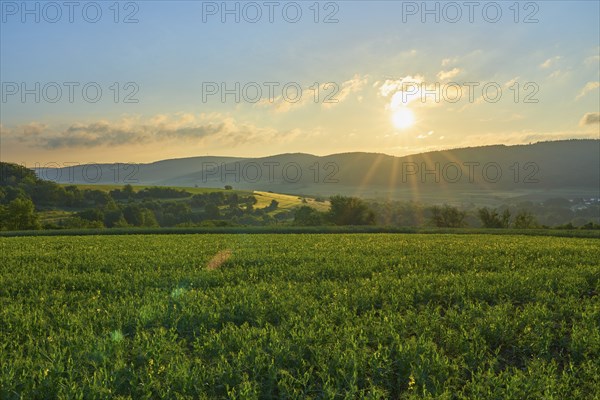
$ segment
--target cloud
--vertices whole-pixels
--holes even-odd
[[[394,111],[402,107],[406,107],[410,105],[428,107],[441,105],[448,101],[456,99],[458,102],[462,99],[468,99],[469,96],[462,92],[462,95],[456,94],[456,89],[446,83],[435,82],[431,83],[426,83],[422,75],[412,76],[408,75],[403,78],[381,82],[375,82],[374,87],[378,89],[379,95],[383,97],[389,97],[389,102],[386,109]]]
[[[357,93],[363,90],[366,85],[368,81],[368,77],[361,77],[360,75],[356,74],[353,78],[342,83],[341,87],[339,88],[339,92],[334,95],[331,100],[334,102],[323,102],[322,105],[325,108],[330,108],[336,105],[341,103],[347,99],[349,95],[353,93]],[[331,94],[331,88],[329,92]]]
[[[555,64],[561,58],[560,56],[556,56],[546,60],[538,66],[541,67],[539,68],[545,69],[549,68]]]
[[[424,85],[424,77],[419,75],[414,76],[408,75],[402,78],[393,80],[388,79],[383,82],[376,82],[375,85],[379,85],[378,92],[381,97],[391,97],[388,108],[397,109],[398,107],[406,105],[417,99],[421,99],[421,90]]]
[[[442,67],[446,67],[457,63],[459,59],[458,57],[454,57],[452,58],[446,58],[442,60],[441,65]]]
[[[598,112],[594,112],[592,113],[586,113],[582,118],[579,123],[579,125],[583,127],[586,126],[591,125],[600,124],[600,113]]]
[[[317,104],[321,104],[324,108],[330,108],[340,104],[349,98],[349,94],[361,92],[368,81],[368,76],[357,75],[339,85],[337,82],[328,82],[320,84],[317,89],[313,86],[299,89],[301,96],[299,100],[293,102],[285,98],[281,95],[271,100],[267,98],[260,100],[257,104],[258,106],[271,107],[275,112],[282,113],[288,112],[295,109],[298,109],[312,102]],[[288,96],[293,98],[292,94],[295,94],[294,90],[290,89]]]
[[[437,75],[438,79],[442,81],[447,81],[445,80],[451,79],[461,73],[461,69],[455,67],[451,70],[447,71],[440,71]]]
[[[425,134],[422,134],[417,136],[417,139],[426,139],[430,137],[434,134],[434,131],[430,131]]]
[[[516,83],[517,83],[520,78],[521,77],[517,76],[508,81],[503,85],[506,87],[510,87]]]
[[[179,113],[172,115],[157,115],[143,121],[138,117],[127,117],[117,121],[108,121],[104,120],[87,123],[75,123],[65,128],[54,128],[34,122],[12,128],[2,127],[2,134],[6,137],[26,144],[32,147],[49,149],[88,148],[174,141],[200,142],[209,138],[231,146],[252,142],[271,142],[275,140],[283,140],[298,136],[298,130],[293,130],[281,132],[271,128],[263,128],[248,124],[239,122],[228,116],[217,113],[194,115],[196,114]]]
[[[596,55],[588,57],[587,57],[584,62],[587,66],[592,65],[597,67],[600,62],[600,55]]]
[[[576,100],[577,100],[583,97],[588,93],[600,87],[600,82],[598,81],[594,81],[596,82],[587,82],[585,86],[582,88],[581,92],[577,95]]]
[[[386,79],[383,83],[377,82],[374,84],[376,85],[380,84],[379,89],[379,94],[384,97],[388,96],[392,93],[398,90],[399,90],[399,85],[400,85],[402,81]]]
[[[568,76],[569,72],[558,69],[558,70],[553,71],[548,77],[550,79],[556,79]]]
[[[26,142],[30,140],[34,140],[41,135],[42,135],[47,128],[47,125],[36,122],[31,122],[21,126],[19,133],[15,138],[18,142]],[[8,136],[12,134],[12,129],[4,127],[0,125],[0,132],[5,135]]]

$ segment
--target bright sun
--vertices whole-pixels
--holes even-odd
[[[399,129],[405,129],[410,127],[415,123],[415,118],[413,113],[410,109],[402,107],[398,109],[394,112],[392,117],[392,121],[395,127]]]

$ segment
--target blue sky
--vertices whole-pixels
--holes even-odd
[[[227,2],[227,7],[240,7],[240,23],[231,14],[223,24],[220,13],[223,2],[165,1],[119,2],[119,22],[115,24],[115,2],[80,2],[73,15],[74,23],[68,21],[68,7],[56,1],[63,15],[55,24],[44,21],[55,17],[52,2],[29,2],[31,8],[38,4],[40,23],[35,23],[33,13],[22,18],[22,3],[1,1],[0,67],[2,86],[0,155],[2,160],[18,162],[141,162],[206,154],[252,156],[289,152],[324,154],[351,151],[366,151],[402,155],[428,150],[499,143],[512,144],[568,138],[599,137],[599,3],[595,1],[477,2],[471,23],[463,1],[455,9],[442,2],[427,2],[427,7],[439,9],[439,24],[432,13],[422,22],[422,2],[364,1],[319,2],[319,23],[314,23],[315,2],[275,2],[274,23],[268,22],[266,2],[255,2],[264,14],[257,23],[244,22],[244,2]],[[210,81],[230,88],[256,81],[264,92],[256,104],[243,98],[237,103],[231,94],[223,103],[217,93],[203,101],[203,88]],[[62,97],[55,104],[28,94],[23,102],[14,85],[34,88],[38,81],[41,89],[52,81],[62,87]],[[96,104],[84,100],[80,88],[91,81],[102,89],[102,96]],[[302,97],[296,104],[285,100],[281,89],[287,82],[302,89]],[[497,103],[483,97],[481,88],[486,85],[503,90]],[[289,10],[302,9],[302,16],[296,24],[286,21],[281,11],[285,7]],[[93,18],[96,7],[103,12],[97,23],[86,22],[81,10],[87,4],[88,18]],[[264,82],[278,82],[274,100],[269,102]],[[466,98],[464,82],[476,83],[473,102]],[[68,101],[65,82],[77,82],[72,103]],[[137,103],[123,103],[124,96],[136,90]],[[449,94],[457,85],[464,91],[458,102]],[[332,11],[338,23],[323,23],[323,18]],[[323,96],[332,92],[337,103],[323,103]],[[440,101],[422,95],[425,89],[440,95]],[[455,23],[449,22],[458,8],[463,14]],[[497,8],[503,13],[498,22],[485,21],[495,18]],[[129,13],[138,23],[122,23]],[[119,100],[114,102],[115,83],[119,85]],[[217,15],[202,15],[213,7],[217,7]],[[527,14],[539,22],[524,23]],[[248,18],[254,17],[252,6],[247,6]],[[319,98],[314,97],[318,82]],[[515,23],[515,8],[520,12]]]

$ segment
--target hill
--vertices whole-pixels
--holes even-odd
[[[146,164],[100,164],[58,169],[39,169],[35,172],[43,178],[63,183],[90,184],[122,184],[188,187],[222,187],[227,184],[241,190],[271,191],[281,193],[327,196],[333,194],[357,195],[362,197],[430,201],[471,201],[489,203],[496,199],[521,197],[525,200],[559,197],[600,197],[600,140],[567,140],[513,146],[499,145],[444,150],[399,157],[382,154],[357,152],[319,156],[299,153],[283,154],[260,158],[204,157],[164,160]]]

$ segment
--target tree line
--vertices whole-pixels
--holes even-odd
[[[479,227],[500,229],[505,228],[523,229],[553,227],[573,229],[577,227],[569,219],[576,215],[581,223],[577,225],[586,229],[598,229],[599,205],[594,205],[574,212],[569,208],[572,203],[564,199],[551,199],[540,205],[524,203],[517,206],[503,206],[497,209],[487,207],[466,209],[448,205],[426,205],[415,202],[389,201],[384,202],[370,201],[354,197],[337,195],[329,198],[329,210],[319,211],[305,204],[291,209],[280,209],[279,204],[275,199],[266,207],[256,207],[257,201],[256,197],[246,192],[237,192],[230,186],[222,190],[193,194],[185,190],[166,187],[152,187],[137,189],[128,185],[108,191],[88,188],[82,189],[74,185],[64,186],[39,179],[34,172],[16,164],[0,163],[0,230],[21,230],[87,228],[160,227],[293,225],[297,226],[354,225],[403,226],[433,226],[443,228]],[[568,219],[568,223],[548,225],[538,220],[539,215],[547,221],[562,213]],[[40,217],[40,211],[58,214],[55,219],[42,221]]]

